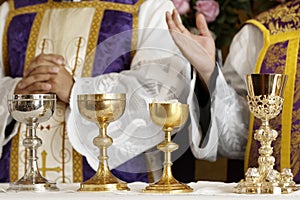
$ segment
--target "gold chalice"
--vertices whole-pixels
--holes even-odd
[[[119,180],[111,173],[108,165],[108,161],[107,148],[112,145],[113,141],[112,138],[107,135],[107,128],[110,122],[112,122],[120,118],[124,112],[126,103],[126,94],[84,94],[82,95],[78,95],[78,106],[80,114],[86,119],[90,121],[94,122],[98,125],[99,129],[99,135],[93,139],[93,144],[99,148],[99,164],[98,169],[95,175],[91,178],[85,182],[81,183],[80,187],[78,191],[101,191],[124,190],[129,190],[126,183]]]
[[[288,193],[296,189],[295,184],[292,180],[293,176],[287,184],[283,174],[288,174],[286,173],[280,173],[274,169],[275,158],[272,156],[273,148],[271,145],[272,141],[276,140],[278,135],[277,131],[271,128],[269,121],[277,116],[281,111],[284,102],[283,95],[287,79],[287,75],[279,74],[249,74],[245,76],[248,89],[248,94],[247,98],[250,111],[258,118],[261,120],[261,124],[258,130],[255,131],[254,135],[254,139],[260,142],[261,146],[258,151],[260,155],[258,159],[258,168],[249,168],[245,175],[245,179],[241,180],[233,192],[240,193],[254,194],[261,193]],[[284,171],[288,171],[286,168]],[[292,176],[290,172],[289,176]]]
[[[191,192],[194,190],[187,185],[178,181],[173,177],[171,168],[172,164],[171,157],[171,152],[175,151],[178,147],[177,143],[172,142],[171,139],[172,132],[176,129],[178,129],[184,125],[187,120],[189,111],[187,110],[189,109],[187,104],[182,104],[177,102],[175,103],[150,103],[149,106],[151,120],[156,124],[163,127],[162,129],[165,133],[165,141],[161,143],[157,146],[158,149],[164,152],[164,156],[165,156],[163,173],[161,179],[157,182],[146,187],[142,192],[155,193],[182,193]]]
[[[9,185],[8,191],[54,191],[58,190],[55,183],[50,182],[40,174],[37,161],[38,160],[37,153],[37,149],[42,145],[42,141],[36,134],[36,129],[39,123],[47,121],[53,114],[55,109],[56,103],[56,94],[15,94],[7,96],[8,109],[12,117],[17,121],[26,124],[27,128],[27,132],[26,137],[23,141],[23,145],[24,145],[27,151],[27,157],[26,161],[27,163],[25,175],[17,181]]]

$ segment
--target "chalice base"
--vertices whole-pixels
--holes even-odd
[[[242,179],[234,189],[235,194],[236,193],[245,194],[286,194],[291,193],[295,191],[299,190],[299,187],[295,185],[291,185],[281,186],[277,184],[268,182],[259,183],[255,182],[247,182]]]
[[[90,191],[88,192],[99,191],[108,191],[125,190],[129,190],[126,183],[109,183],[105,184],[87,183],[82,183],[81,182],[80,187],[78,190],[79,192]]]
[[[50,182],[45,179],[42,177],[37,177],[39,178],[37,181],[33,182],[32,180],[26,179],[23,177],[17,181],[9,184],[9,189],[8,187],[7,191],[16,191],[14,192],[23,191],[31,191],[38,192],[55,191],[59,191],[58,186],[57,188],[56,183]]]
[[[276,184],[274,185],[265,183],[265,184],[253,182],[254,183],[248,182],[246,182],[243,180],[242,179],[234,189],[235,194],[236,193],[243,194],[281,194],[281,188]]]
[[[286,194],[294,192],[300,190],[300,187],[295,185],[290,185],[292,186],[282,186],[281,189],[282,194]]]
[[[176,179],[172,177],[171,179],[167,179],[167,180],[162,179],[156,183],[152,184],[151,184],[148,186],[143,190],[141,190],[145,193],[186,193],[193,192],[193,189],[189,186],[176,180]]]
[[[240,181],[236,187],[235,187],[233,191],[234,193],[243,194],[259,194],[263,193],[261,191],[261,187],[256,184],[251,185],[249,184],[244,184],[242,179],[241,182]]]
[[[127,183],[120,181],[111,174],[110,175],[102,177],[97,174],[90,179],[80,184],[80,188],[78,190],[79,192],[90,191],[107,191],[126,190],[131,190],[127,187]]]

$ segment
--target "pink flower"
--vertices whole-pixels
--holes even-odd
[[[175,7],[180,15],[186,14],[186,13],[190,11],[190,7],[189,0],[173,0],[173,2],[175,6]]]
[[[213,22],[215,20],[219,13],[219,3],[214,0],[198,0],[195,5],[195,9],[199,12],[203,14],[205,17],[207,22]]]

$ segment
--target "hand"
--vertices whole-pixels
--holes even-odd
[[[65,61],[63,57],[59,55],[51,54],[41,54],[32,60],[28,68],[24,73],[23,78],[18,84],[15,90],[15,93],[22,94],[47,93],[55,93],[59,99],[68,104],[71,91],[74,81],[72,76],[65,68]]]
[[[210,78],[214,70],[215,64],[215,45],[213,37],[211,35],[204,17],[201,13],[197,14],[196,19],[196,24],[199,31],[199,35],[196,35],[188,31],[182,24],[179,19],[178,11],[173,10],[172,16],[168,11],[166,14],[166,19],[170,33],[174,41],[182,53],[196,69],[198,73],[199,78],[204,80],[207,85],[209,85]]]

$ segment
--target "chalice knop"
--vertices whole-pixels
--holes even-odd
[[[99,165],[96,174],[91,178],[85,182],[81,183],[80,187],[77,191],[101,191],[124,190],[129,190],[126,183],[121,181],[117,178],[111,173],[108,165],[108,161],[107,148],[113,144],[112,138],[107,135],[107,128],[110,122],[112,122],[120,118],[124,112],[126,103],[126,94],[120,94],[108,93],[106,94],[86,94],[78,95],[77,99],[79,111],[82,116],[86,119],[97,124],[99,128],[99,135],[93,139],[93,144],[99,148]]]
[[[151,184],[144,189],[143,192],[152,193],[182,193],[191,192],[194,190],[187,185],[178,181],[173,177],[171,168],[172,164],[171,157],[171,152],[175,151],[178,147],[178,145],[171,141],[172,132],[179,129],[181,127],[186,123],[188,117],[189,109],[187,104],[182,104],[177,102],[175,103],[150,103],[149,105],[150,115],[151,119],[156,125],[161,126],[165,134],[165,140],[157,146],[158,149],[164,152],[164,164],[163,173],[161,178],[158,182]]]
[[[38,160],[37,153],[37,149],[42,145],[42,141],[36,134],[36,129],[38,126],[38,124],[46,121],[52,116],[55,110],[56,104],[56,94],[15,94],[7,96],[8,109],[12,117],[18,122],[25,123],[27,127],[27,131],[25,139],[23,141],[23,145],[25,146],[27,153],[27,164],[26,168],[25,175],[17,181],[9,185],[8,191],[54,191],[58,190],[55,183],[49,181],[40,174],[37,161]]]
[[[261,124],[259,129],[255,130],[254,139],[260,142],[258,164],[258,168],[249,168],[245,175],[245,179],[241,180],[233,192],[240,193],[254,194],[261,193],[268,193],[272,194],[277,193],[288,193],[296,189],[295,184],[292,180],[292,176],[288,184],[285,177],[280,173],[274,169],[275,158],[272,156],[273,150],[271,143],[276,139],[278,135],[277,131],[270,126],[269,121],[277,116],[281,111],[284,102],[283,95],[287,79],[287,75],[279,74],[249,74],[245,76],[248,89],[248,94],[247,98],[250,111],[253,115],[261,120]],[[288,171],[286,168],[284,171]]]

